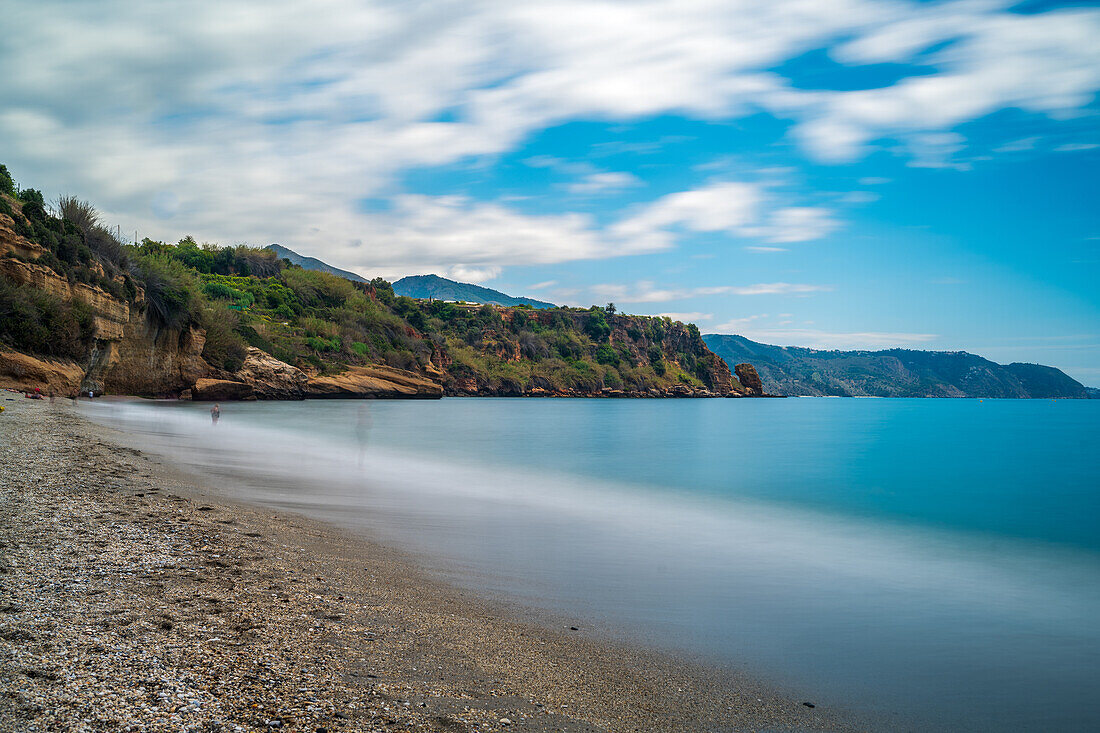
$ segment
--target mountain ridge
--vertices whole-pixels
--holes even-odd
[[[335,267],[317,258],[308,256],[302,255],[280,244],[273,243],[264,248],[275,252],[279,258],[288,260],[293,264],[297,265],[307,270],[323,271],[355,282],[366,283],[370,281],[355,273]]]
[[[1089,390],[1057,368],[1038,364],[1014,363],[1003,365],[964,351],[928,351],[900,349],[846,351],[774,346],[753,341],[742,336],[729,334],[704,334],[703,339],[709,348],[728,363],[747,361],[755,366],[766,391],[776,394],[794,396],[956,397],[1021,398],[1089,398]]]
[[[557,308],[556,304],[525,297],[508,295],[500,291],[472,284],[455,281],[434,274],[406,276],[393,283],[394,292],[398,295],[415,298],[457,301],[505,306],[515,306],[528,305],[537,309]]]

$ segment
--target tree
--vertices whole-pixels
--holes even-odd
[[[611,333],[611,329],[601,309],[595,308],[585,323],[584,330],[597,343],[605,341],[608,339]]]
[[[611,302],[607,304],[605,309],[608,315],[614,315],[617,311],[615,304]]]
[[[0,193],[6,194],[14,197],[16,194],[16,187],[10,173],[5,165],[0,164]]]

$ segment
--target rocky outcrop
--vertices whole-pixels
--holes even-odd
[[[90,359],[90,365],[83,390],[92,389],[106,393],[151,396],[167,396],[176,395],[210,373],[212,368],[201,358],[206,333],[200,329],[190,328],[181,330],[164,328],[153,323],[142,314],[135,312],[124,326],[122,336],[117,340],[97,340]]]
[[[248,347],[243,365],[234,375],[235,379],[251,386],[256,396],[261,399],[295,400],[302,399],[306,396],[308,377],[302,370],[283,362],[255,347]]]
[[[0,348],[0,388],[10,388],[24,390],[32,390],[38,388],[47,393],[51,392],[63,396],[72,396],[79,392],[84,375],[84,369],[78,364],[70,360],[35,357],[6,349]]]
[[[223,401],[256,400],[252,385],[241,382],[228,380],[203,378],[197,380],[190,391],[192,400],[199,401]]]
[[[740,363],[735,366],[735,373],[738,379],[748,396],[764,396],[764,390],[762,382],[758,374],[752,364],[746,363]]]
[[[412,398],[437,399],[443,396],[443,386],[438,382],[412,372],[382,365],[350,367],[342,373],[326,376],[317,376],[309,379],[306,388],[306,396],[310,398]]]
[[[15,232],[13,218],[0,210],[0,257],[10,253],[25,258],[34,259],[46,253],[46,249],[40,245],[30,241]],[[14,212],[19,212],[22,204],[6,195],[3,199]],[[21,212],[14,215],[21,216]]]
[[[4,274],[17,285],[28,285],[48,293],[64,301],[81,300],[93,309],[97,316],[96,320],[97,338],[113,339],[121,337],[121,327],[130,319],[130,308],[128,303],[119,300],[103,289],[79,282],[71,283],[48,267],[11,258],[0,258],[0,273]]]

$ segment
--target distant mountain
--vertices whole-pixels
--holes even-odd
[[[423,299],[432,298],[439,300],[460,301],[485,304],[486,303],[507,306],[529,305],[537,309],[556,308],[555,304],[524,297],[516,297],[491,289],[471,284],[458,282],[434,275],[418,275],[405,277],[393,283],[394,291],[397,295]]]
[[[704,334],[703,339],[707,346],[730,365],[748,361],[754,365],[768,393],[784,395],[912,397],[1065,398],[1088,398],[1088,392],[1084,386],[1056,368],[1034,364],[1016,363],[1001,365],[967,352],[942,352],[895,349],[879,351],[828,351],[797,347],[782,347],[762,344],[737,335]]]
[[[357,282],[368,282],[366,279],[352,272],[336,268],[316,258],[301,255],[288,248],[278,244],[270,244],[265,248],[275,252],[279,258],[286,259],[292,263],[308,270],[317,270],[322,271]]]
[[[1100,388],[1092,387],[1086,387],[1087,396],[1091,399],[1100,399]]]

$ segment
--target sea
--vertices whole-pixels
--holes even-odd
[[[1100,400],[888,399],[529,399],[449,398],[437,401],[327,401],[226,403],[215,425],[205,403],[85,399],[79,409],[95,421],[126,432],[144,449],[201,474],[224,496],[319,518],[409,553],[450,583],[565,618],[582,629],[770,680],[815,704],[868,713],[886,730],[1100,730]]]

